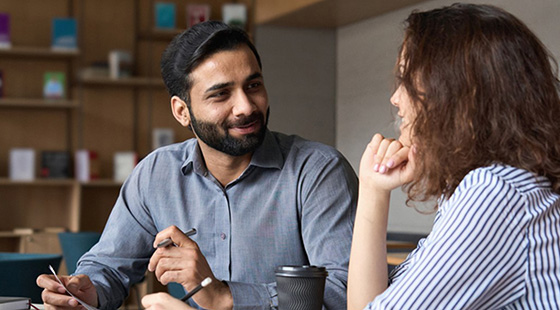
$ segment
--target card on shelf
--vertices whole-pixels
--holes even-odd
[[[242,29],[246,29],[247,19],[247,8],[244,4],[238,3],[227,3],[222,6],[222,14],[223,22],[231,26],[238,27]]]
[[[75,176],[77,180],[83,182],[87,182],[92,180],[99,179],[100,175],[99,170],[99,163],[98,156],[97,152],[90,150],[82,149],[76,151],[75,158]]]
[[[210,5],[206,4],[188,4],[186,8],[187,28],[189,28],[199,23],[210,20]]]
[[[0,12],[0,48],[10,48],[11,46],[10,25],[10,13]]]
[[[175,3],[167,2],[156,2],[154,11],[155,15],[155,27],[158,29],[175,29],[176,23],[175,19],[176,15]]]
[[[49,99],[62,99],[66,97],[66,76],[64,72],[45,72],[44,74],[43,97]]]
[[[9,172],[9,176],[11,180],[18,181],[31,181],[35,179],[35,150],[30,148],[14,148],[10,150]]]
[[[132,68],[133,64],[132,53],[128,51],[124,50],[111,50],[108,57],[109,67],[109,74],[110,78],[115,79],[121,78],[128,77],[132,76]]]
[[[114,180],[118,182],[124,182],[130,174],[136,165],[138,160],[137,153],[130,151],[124,151],[122,152],[116,152],[114,155]]]
[[[78,45],[77,42],[77,23],[75,18],[53,18],[52,23],[52,31],[51,48],[54,50],[76,50]]]

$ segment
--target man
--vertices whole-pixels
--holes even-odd
[[[147,267],[162,283],[177,282],[190,291],[208,276],[213,282],[191,299],[202,308],[212,309],[269,309],[277,305],[274,268],[279,265],[324,265],[329,272],[325,292],[325,306],[330,309],[344,309],[346,305],[346,279],[357,192],[357,178],[346,160],[331,147],[267,130],[268,102],[258,53],[244,32],[219,22],[207,22],[197,25],[181,34],[172,41],[162,57],[162,75],[171,96],[171,108],[177,121],[194,132],[196,138],[156,150],[141,161],[124,185],[99,243],[80,259],[75,276],[64,279],[75,295],[85,301],[104,309],[118,308],[131,285],[141,280]],[[62,294],[62,288],[48,276],[40,276],[37,283],[46,289],[43,296],[45,304],[64,306],[76,305],[76,301]],[[170,237],[176,246],[153,248],[160,242]],[[189,238],[182,233],[194,227],[198,232]]]

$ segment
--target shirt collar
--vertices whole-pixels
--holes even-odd
[[[254,166],[264,168],[272,168],[281,169],[284,163],[284,158],[279,145],[274,135],[267,129],[265,133],[265,137],[261,145],[255,151],[250,162],[249,166]],[[182,172],[186,174],[189,168],[194,170],[195,173],[202,175],[207,175],[207,170],[206,165],[196,138],[193,138],[193,143],[187,146],[186,154],[186,158],[181,167]]]

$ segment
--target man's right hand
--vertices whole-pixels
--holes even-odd
[[[213,280],[210,285],[195,295],[193,299],[199,306],[209,309],[233,309],[233,299],[230,289],[226,284],[215,277],[210,266],[201,251],[196,242],[187,237],[180,229],[175,226],[170,226],[157,234],[153,244],[157,249],[152,256],[147,269],[154,272],[156,277],[164,286],[171,282],[176,282],[182,284],[184,288],[190,291],[193,289],[206,278],[209,277]],[[156,247],[162,240],[170,238],[176,246],[160,247]]]
[[[68,294],[64,288],[56,279],[54,275],[43,274],[38,277],[36,282],[39,287],[44,288],[42,295],[42,299],[46,309],[68,309],[81,307],[77,300],[68,295]],[[60,279],[72,294],[83,301],[94,307],[98,307],[98,301],[96,288],[87,275],[77,275],[75,276],[59,276]]]

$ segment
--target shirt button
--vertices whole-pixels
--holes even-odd
[[[226,239],[226,234],[225,233],[221,233],[220,236],[221,239],[224,240]]]

